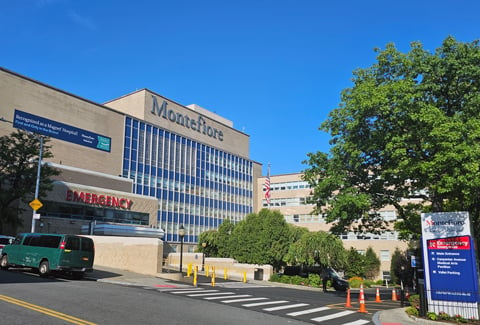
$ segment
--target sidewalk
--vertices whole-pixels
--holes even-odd
[[[151,287],[170,287],[185,288],[193,286],[186,282],[181,282],[163,278],[161,273],[155,276],[140,274],[123,270],[115,269],[104,267],[95,267],[94,272],[86,274],[85,278],[94,280],[100,282],[130,286]],[[409,317],[405,312],[405,308],[395,308],[397,309],[382,310],[374,314],[373,321],[375,325],[435,325],[448,324],[443,322],[427,320],[419,318]],[[286,287],[286,286],[298,289],[307,290],[312,289],[307,287],[291,286],[284,284],[265,281],[255,281],[249,280],[248,283],[261,283],[265,285]],[[201,274],[198,283],[205,283],[209,282],[208,278]],[[226,281],[222,279],[217,280],[221,282]]]

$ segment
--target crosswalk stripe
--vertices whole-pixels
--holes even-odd
[[[312,321],[319,322],[323,322],[323,321],[332,319],[341,317],[354,313],[354,311],[347,311],[349,310],[337,313],[324,316],[311,319]]]
[[[230,303],[241,302],[248,301],[265,300],[269,298],[258,297],[256,298],[245,298],[239,299],[227,300],[223,300],[220,302],[225,303]]]
[[[188,288],[157,288],[156,287],[157,291],[167,292],[178,291],[190,291],[197,290],[195,291],[204,290],[204,288],[194,288],[190,287]]]
[[[371,321],[365,320],[357,320],[355,321],[342,324],[343,325],[361,325],[369,323]]]
[[[298,316],[313,313],[321,311],[328,310],[331,308],[327,307],[320,307],[318,308],[309,309],[305,310],[296,312],[289,313],[286,315],[291,316]]]
[[[301,307],[309,305],[309,304],[304,303],[300,303],[298,304],[289,305],[274,307],[269,308],[265,308],[262,310],[269,311],[274,311],[286,309]]]
[[[170,293],[175,294],[183,294],[198,293],[198,291],[196,290],[192,290],[188,291],[173,291]],[[219,290],[204,290],[201,292],[219,292]]]
[[[233,292],[216,292],[212,293],[201,293],[189,294],[186,296],[193,297],[212,296],[219,295],[230,295],[235,293]]]
[[[210,297],[206,297],[202,299],[209,300],[226,299],[233,298],[250,297],[252,296],[247,294],[246,294],[244,295],[236,295],[224,296]]]
[[[286,303],[289,301],[282,300],[280,301],[272,301],[256,303],[246,304],[245,304],[241,306],[248,307],[252,307],[264,305],[270,305],[275,304]]]

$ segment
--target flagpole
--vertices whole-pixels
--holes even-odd
[[[270,178],[270,168],[271,164],[269,163],[268,162],[267,176],[265,180],[265,188],[266,186],[265,198],[267,202],[267,208],[270,208],[271,201],[270,198],[271,194],[270,193],[271,189]]]

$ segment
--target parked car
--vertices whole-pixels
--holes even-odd
[[[93,271],[94,255],[94,245],[93,240],[87,237],[72,235],[33,233],[22,233],[17,235],[12,244],[5,246],[1,254],[0,261],[0,268],[5,270],[11,267],[28,267],[38,269],[40,276],[47,276],[53,271],[67,272],[79,279],[83,277],[84,273]]]
[[[15,237],[0,235],[0,256],[1,256],[4,246],[10,244],[15,238]]]

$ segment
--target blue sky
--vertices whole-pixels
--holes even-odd
[[[142,88],[147,88],[184,105],[195,103],[233,121],[234,127],[250,135],[250,158],[263,164],[264,175],[270,162],[272,175],[300,172],[308,166],[302,164],[308,152],[329,151],[329,136],[317,129],[340,101],[340,92],[351,85],[352,70],[371,66],[375,61],[374,47],[384,48],[391,41],[402,51],[407,52],[412,41],[421,41],[426,49],[434,51],[449,34],[460,41],[470,42],[480,37],[480,0],[383,1],[261,0],[230,1],[226,0],[124,1],[32,0],[12,1],[0,0],[0,66],[96,102],[102,103]]]

